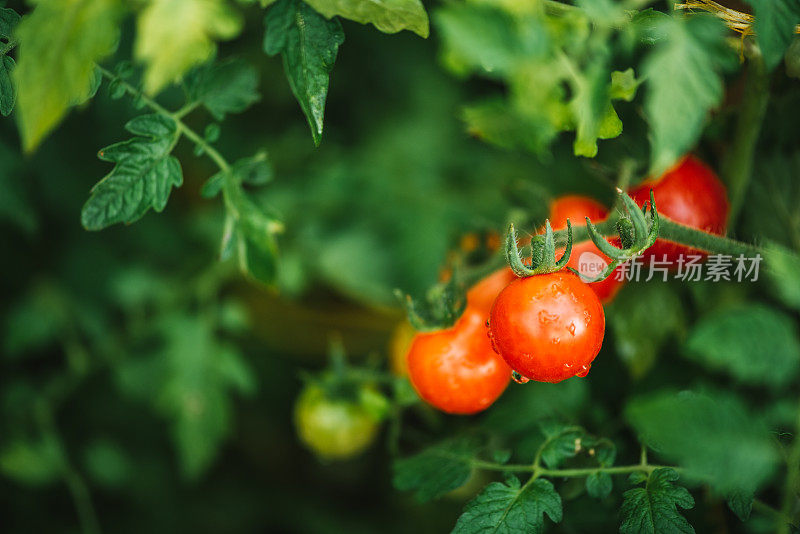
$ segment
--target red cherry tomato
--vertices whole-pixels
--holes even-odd
[[[486,331],[486,311],[469,304],[462,316],[452,328],[435,332],[418,334],[414,339],[407,356],[409,378],[415,389],[426,402],[443,411],[454,414],[472,414],[486,409],[500,396],[507,386],[511,376],[511,370],[493,350]]]
[[[559,382],[573,376],[585,376],[602,345],[605,322],[603,307],[595,293],[575,275],[567,271],[517,279],[504,289],[496,299],[490,317],[490,335],[494,348],[505,360],[511,368],[526,378],[546,382]]]
[[[576,195],[561,196],[550,204],[550,220],[553,230],[560,230],[566,228],[567,218],[574,225],[580,225],[585,224],[585,217],[589,217],[592,222],[596,224],[606,219],[608,214],[607,210],[602,204],[588,197]],[[579,272],[588,276],[597,276],[612,260],[605,255],[590,241],[584,241],[574,244],[567,266],[575,269]],[[588,284],[604,304],[611,302],[624,284],[624,280],[617,280],[615,272],[601,281]],[[557,251],[557,259],[565,251],[562,247]],[[608,239],[612,244],[619,245],[618,239]]]
[[[496,297],[504,288],[516,278],[512,270],[508,266],[495,271],[481,280],[470,289],[467,293],[467,300],[468,304],[486,311],[485,315],[488,318],[489,313]]]
[[[680,163],[656,180],[646,181],[629,193],[639,206],[649,199],[651,188],[654,192],[658,213],[678,223],[722,236],[725,232],[729,206],[725,187],[710,168],[694,156],[687,156]],[[668,260],[674,267],[681,255],[701,254],[701,252],[663,239],[658,239],[655,244],[646,251],[644,256],[648,258],[652,256],[660,262],[665,254]]]

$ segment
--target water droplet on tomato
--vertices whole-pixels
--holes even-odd
[[[555,346],[556,345],[560,343],[560,339],[559,337],[556,337],[552,338],[552,342]]]
[[[521,374],[516,371],[512,371],[512,378],[515,382],[520,384],[524,384],[530,381],[530,379],[521,375]]]
[[[574,336],[576,331],[576,328],[574,322],[571,322],[568,328],[569,333]]]
[[[583,365],[579,371],[577,372],[575,376],[580,377],[586,377],[591,367],[590,363],[589,365]]]
[[[490,328],[487,331],[487,336],[490,342],[492,348],[495,353],[500,354],[500,352],[498,349],[493,332]]]
[[[546,310],[541,310],[538,315],[540,323],[544,325],[551,323],[555,321],[559,318],[558,314],[551,313]]]
[[[568,370],[572,368],[572,364],[569,363],[565,363],[563,366],[564,368]]]

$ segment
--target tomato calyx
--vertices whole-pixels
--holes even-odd
[[[398,289],[394,293],[400,301],[405,311],[409,322],[419,332],[429,332],[452,327],[465,310],[467,303],[465,286],[458,275],[457,269],[454,269],[451,277],[447,282],[438,284],[430,288],[422,299],[416,299]]]
[[[509,224],[506,240],[505,254],[508,264],[516,275],[521,278],[542,274],[557,272],[565,268],[569,260],[572,249],[572,227],[568,218],[566,222],[567,242],[565,250],[561,258],[556,261],[556,250],[554,234],[549,219],[545,221],[545,234],[534,236],[531,241],[530,249],[531,253],[531,265],[526,265],[521,255],[517,241],[517,233],[513,223]]]
[[[632,198],[621,190],[617,190],[625,213],[617,222],[616,227],[619,234],[621,247],[617,247],[608,242],[587,216],[586,220],[588,233],[591,240],[602,253],[613,260],[597,277],[588,277],[574,270],[573,270],[584,282],[595,282],[603,280],[612,274],[618,266],[642,254],[655,243],[659,232],[659,217],[656,206],[653,190],[650,189],[650,200],[640,208]],[[647,216],[649,206],[649,223]]]

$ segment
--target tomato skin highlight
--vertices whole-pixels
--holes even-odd
[[[413,341],[407,357],[409,379],[420,396],[431,405],[450,414],[473,414],[486,409],[504,392],[511,378],[511,369],[493,350],[487,334],[485,323],[487,314],[486,310],[469,304],[463,314],[452,328],[434,332],[418,334]]]
[[[718,235],[725,235],[727,220],[730,207],[725,186],[719,179],[711,168],[694,156],[690,155],[685,157],[674,167],[657,179],[644,182],[630,192],[630,196],[640,205],[649,200],[651,188],[653,189],[658,213],[678,223]],[[672,267],[676,267],[678,259],[681,255],[706,255],[700,251],[659,238],[654,245],[644,253],[643,257],[661,261],[665,254]]]
[[[295,423],[300,440],[320,458],[328,460],[340,460],[350,458],[364,451],[374,440],[379,429],[379,423],[369,411],[358,403],[350,400],[330,398],[322,387],[313,384],[305,387],[295,405]]]
[[[556,383],[576,375],[585,376],[602,345],[604,335],[605,319],[602,305],[596,294],[575,275],[567,271],[517,279],[505,288],[496,299],[490,318],[490,334],[494,348],[505,360],[508,365],[524,377],[538,381]]]
[[[606,219],[608,215],[607,209],[597,201],[589,197],[578,195],[567,195],[555,199],[550,205],[550,220],[553,230],[561,230],[566,228],[567,218],[574,225],[585,225],[585,217],[589,217],[592,222],[596,224]],[[602,302],[607,303],[611,302],[624,284],[624,280],[617,280],[616,271],[603,280],[588,284]],[[597,256],[607,264],[610,264],[612,260],[604,254],[590,241],[575,242],[567,266],[582,272],[580,268],[581,256],[587,252]],[[555,251],[558,259],[564,252],[564,247]],[[607,239],[614,245],[619,246],[619,239]],[[601,272],[592,272],[587,274],[596,276]]]

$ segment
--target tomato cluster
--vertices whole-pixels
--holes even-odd
[[[613,274],[600,282],[584,283],[578,276],[566,270],[517,279],[507,267],[482,280],[468,292],[466,311],[453,327],[435,332],[417,334],[412,340],[406,358],[408,376],[420,396],[430,404],[448,413],[469,414],[484,410],[500,396],[507,386],[513,369],[517,381],[559,382],[574,376],[585,377],[602,345],[605,326],[603,303],[611,302],[624,283]],[[723,235],[729,208],[725,187],[708,167],[693,156],[687,156],[658,179],[647,181],[630,191],[630,196],[640,205],[649,200],[650,190],[654,190],[659,214],[673,221],[712,233]],[[556,199],[550,206],[550,222],[555,230],[566,228],[567,219],[580,225],[587,216],[595,223],[606,219],[609,212],[603,205],[588,197],[569,195]],[[590,240],[573,244],[568,266],[585,275],[596,275],[611,262]],[[700,253],[659,238],[645,254],[676,265],[680,254]],[[617,246],[618,240],[608,239]]]

